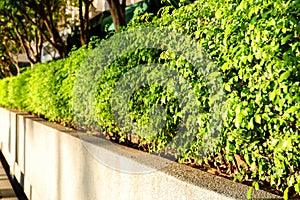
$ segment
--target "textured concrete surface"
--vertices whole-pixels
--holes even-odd
[[[172,162],[163,158],[115,144],[103,139],[85,135],[28,115],[16,114],[0,108],[0,134],[1,150],[9,164],[11,172],[21,184],[28,198],[33,200],[50,199],[78,200],[115,199],[168,199],[246,199],[248,186],[238,184],[224,178],[212,175],[193,168]],[[279,198],[279,197],[264,191],[254,191],[251,198]]]

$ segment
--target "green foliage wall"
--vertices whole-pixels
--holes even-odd
[[[201,147],[201,138],[207,131],[205,126],[200,129],[197,137],[200,141],[193,141],[187,146],[182,146],[183,150],[179,161],[200,164],[206,163],[218,169],[224,167],[239,181],[251,181],[277,189],[287,198],[287,194],[294,195],[300,192],[300,86],[300,0],[291,1],[279,0],[273,1],[255,0],[245,1],[210,1],[198,0],[193,3],[176,9],[172,7],[164,7],[157,16],[146,14],[136,18],[128,25],[127,30],[131,30],[140,27],[166,27],[177,30],[194,38],[209,54],[222,74],[226,96],[226,102],[229,109],[223,124],[220,140],[217,147],[205,158],[199,157],[199,151]],[[33,71],[28,71],[17,77],[0,80],[0,105],[25,110],[41,115],[50,120],[70,125],[74,125],[73,112],[73,87],[77,72],[91,49],[82,48],[71,54],[68,58],[50,63],[37,65]],[[168,51],[157,51],[149,49],[125,54],[109,67],[99,84],[95,108],[97,112],[97,119],[103,131],[123,142],[127,136],[125,131],[117,127],[110,109],[112,89],[119,77],[130,69],[137,65],[148,63],[160,63],[178,71],[189,80],[195,80],[193,87],[198,94],[199,101],[204,111],[209,110],[205,85],[201,77],[193,75],[193,69],[185,59]],[[135,92],[130,102],[132,118],[141,123],[148,121],[144,114],[149,112],[151,105],[158,103],[164,106],[169,114],[166,122],[167,126],[158,135],[151,137],[141,137],[141,146],[148,145],[149,150],[158,150],[171,140],[177,125],[174,118],[180,111],[172,93],[159,86],[155,85]],[[87,115],[86,119],[81,122],[83,126],[91,124],[88,116],[83,110],[81,115]],[[211,115],[205,114],[201,122],[205,124]],[[237,162],[237,156],[243,161],[241,167]],[[140,108],[142,102],[144,106]]]
[[[46,118],[51,121],[55,121],[66,125],[73,126],[72,101],[72,93],[75,77],[76,79],[76,73],[81,63],[91,51],[91,47],[87,48],[83,47],[71,53],[68,58],[63,59],[43,64],[37,64],[33,70],[27,70],[19,76],[0,80],[0,105],[21,110],[30,112]]]
[[[300,1],[198,1],[193,4],[175,10],[171,7],[167,7],[162,10],[159,18],[151,16],[142,16],[131,24],[141,27],[150,25],[142,21],[151,21],[151,26],[166,26],[175,29],[192,36],[205,48],[218,66],[223,75],[224,87],[227,92],[227,104],[230,109],[224,122],[222,151],[222,157],[234,164],[236,160],[234,154],[242,155],[247,166],[234,177],[240,180],[258,180],[281,191],[286,195],[292,191],[299,193],[300,178],[299,173],[300,119],[300,28]],[[221,158],[211,160],[216,167],[225,164]],[[193,157],[192,151],[188,157]]]

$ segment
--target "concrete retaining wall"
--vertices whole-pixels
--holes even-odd
[[[171,162],[162,158],[114,144],[103,139],[84,135],[32,116],[0,108],[0,148],[10,166],[11,175],[16,177],[29,199],[38,200],[65,200],[128,199],[190,199],[246,199],[248,186],[236,183],[221,177],[215,176],[186,166]],[[272,194],[262,191],[255,191],[251,194],[253,198],[279,198]]]

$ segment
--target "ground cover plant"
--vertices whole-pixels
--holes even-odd
[[[300,86],[300,1],[279,0],[275,1],[254,0],[246,1],[210,1],[198,0],[191,4],[176,8],[169,6],[162,8],[156,17],[148,13],[136,17],[128,26],[125,31],[146,27],[165,27],[176,30],[190,36],[206,50],[222,74],[223,86],[226,92],[226,104],[228,108],[217,146],[204,157],[200,157],[201,139],[208,132],[205,126],[211,117],[209,99],[209,92],[202,77],[194,73],[194,68],[185,58],[170,51],[161,51],[153,49],[136,50],[120,57],[110,65],[102,77],[97,88],[97,98],[95,103],[96,119],[104,134],[120,142],[129,142],[128,133],[117,126],[111,111],[112,89],[121,76],[135,66],[148,63],[158,63],[177,71],[193,84],[193,89],[197,94],[199,104],[203,113],[199,123],[204,125],[198,129],[197,139],[181,146],[181,153],[177,161],[204,168],[209,167],[214,173],[232,178],[238,181],[250,183],[255,187],[266,187],[286,198],[299,197],[300,189]],[[52,121],[56,121],[66,125],[74,126],[73,100],[75,103],[81,99],[73,99],[73,89],[77,73],[91,51],[91,47],[74,51],[68,58],[44,64],[38,64],[34,70],[27,71],[16,77],[0,80],[0,105],[36,113]],[[140,88],[132,96],[130,102],[130,111],[132,119],[138,123],[149,123],[148,115],[154,103],[163,106],[167,114],[166,125],[159,133],[150,137],[138,136],[139,146],[150,151],[160,151],[172,138],[180,120],[180,107],[172,92],[156,84]],[[94,117],[79,108],[75,116],[87,116],[80,121],[80,126],[93,130]],[[96,60],[90,60],[89,65],[97,64]]]

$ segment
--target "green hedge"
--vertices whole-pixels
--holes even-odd
[[[199,128],[196,139],[180,146],[179,161],[198,164],[206,164],[235,176],[235,180],[254,182],[254,186],[269,186],[281,192],[285,196],[300,194],[300,86],[300,0],[288,1],[283,0],[271,1],[258,0],[242,1],[209,1],[200,0],[180,8],[166,7],[159,12],[159,16],[145,15],[133,19],[126,30],[133,30],[139,27],[166,27],[177,30],[190,36],[204,48],[211,57],[221,73],[226,93],[226,102],[228,110],[217,146],[205,157],[200,157],[202,138],[207,132],[206,123],[211,119],[208,92],[202,77],[194,73],[193,67],[183,58],[169,51],[160,51],[151,49],[137,50],[123,55],[103,72],[97,90],[97,98],[95,104],[96,118],[87,110],[75,108],[76,116],[80,116],[77,122],[91,129],[96,119],[102,131],[121,142],[128,139],[126,129],[119,128],[114,119],[111,109],[113,87],[121,76],[138,65],[149,63],[159,63],[176,71],[193,83],[193,89],[197,92],[199,104],[204,113],[198,124],[205,124]],[[39,65],[32,71],[27,71],[19,76],[0,81],[0,105],[28,111],[41,115],[50,120],[74,126],[73,102],[80,105],[80,99],[73,99],[73,88],[76,74],[91,51],[91,47],[87,49],[82,48],[74,52],[66,59]],[[181,116],[180,106],[172,92],[161,86],[155,84],[136,90],[130,101],[130,113],[133,121],[139,124],[149,123],[149,114],[153,105],[158,104],[164,107],[167,114],[166,124],[157,135],[148,136],[140,135],[140,145],[151,151],[158,151],[171,141],[178,127],[178,121],[173,116]],[[95,57],[88,62],[91,67],[99,62]]]
[[[227,92],[227,104],[230,109],[224,122],[224,127],[222,133],[224,142],[220,145],[222,156],[215,156],[221,152],[216,151],[210,162],[213,166],[222,166],[228,162],[234,165],[238,162],[235,155],[240,155],[246,164],[243,170],[236,174],[235,178],[239,180],[257,181],[266,185],[270,185],[280,191],[287,197],[288,192],[300,192],[300,177],[299,173],[300,153],[300,138],[299,134],[300,124],[300,1],[198,1],[193,4],[175,10],[171,7],[167,7],[161,11],[161,17],[143,16],[132,23],[140,27],[149,26],[149,23],[140,23],[144,21],[151,21],[151,26],[163,26],[170,27],[192,36],[205,48],[223,74],[224,87]],[[190,159],[199,160],[191,149],[186,157]],[[196,145],[195,149],[200,149]]]
[[[92,42],[89,48],[83,47],[71,53],[68,58],[42,64],[36,64],[34,70],[27,70],[20,75],[15,77],[7,78],[0,80],[0,105],[3,106],[17,109],[30,112],[46,118],[52,121],[60,122],[65,125],[74,126],[72,103],[72,99],[73,87],[76,76],[76,73],[82,62],[90,52],[92,48],[90,47],[95,44]]]

